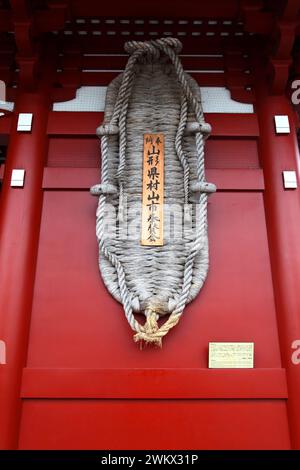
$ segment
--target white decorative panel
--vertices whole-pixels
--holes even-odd
[[[106,91],[107,87],[101,86],[83,86],[77,90],[76,98],[72,100],[53,104],[53,111],[82,111],[101,112],[104,110],[105,102]]]
[[[231,99],[229,90],[223,87],[200,87],[202,96],[203,108],[205,113],[254,113],[253,105],[238,102]],[[106,87],[96,86],[84,86],[77,90],[76,98],[66,102],[54,103],[53,108],[54,111],[87,111],[102,112],[104,111],[105,103]]]
[[[290,132],[290,130],[289,119],[287,115],[276,115],[275,117],[274,115],[276,135],[277,134],[289,134]]]
[[[14,105],[14,103],[12,102],[8,102],[0,100],[0,110],[2,110],[13,111]]]
[[[20,131],[30,132],[32,127],[32,123],[33,115],[32,113],[20,113],[18,117],[17,130]]]
[[[227,88],[223,87],[200,87],[204,112],[209,113],[241,113],[239,114],[248,113],[254,113],[254,109],[252,104],[242,103],[231,99],[230,92]]]
[[[12,170],[11,181],[11,187],[22,187],[24,186],[25,170],[23,169],[14,169]]]
[[[296,172],[291,170],[287,170],[289,171],[283,171],[283,175],[284,187],[286,189],[296,189],[298,185],[297,186],[297,181]]]

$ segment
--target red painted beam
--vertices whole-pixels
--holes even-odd
[[[37,28],[39,32],[47,32],[55,30],[64,29],[66,18],[67,20],[67,2],[62,2],[55,5],[49,5],[50,8],[44,10],[40,10],[35,12],[35,23]]]
[[[96,36],[115,38],[121,36],[125,40],[133,37],[137,40],[142,40],[148,37],[176,36],[178,35],[185,40],[188,37],[197,41],[201,35],[201,39],[206,38],[214,39],[216,37],[224,36],[233,37],[237,36],[241,37],[245,34],[243,25],[234,20],[229,23],[223,20],[210,22],[196,17],[189,20],[181,20],[168,16],[168,19],[164,18],[156,18],[153,22],[149,18],[145,18],[138,20],[133,17],[129,17],[118,20],[117,18],[112,19],[100,18],[96,20],[96,24],[88,19],[79,19],[80,23],[74,21],[67,23],[65,29],[67,36],[85,36],[86,38]]]
[[[22,387],[21,398],[49,398],[53,399],[62,398],[81,398],[90,399],[95,398],[112,399],[283,399],[287,398],[286,380],[284,369],[215,370],[205,369],[101,369],[29,369],[24,369]]]
[[[113,5],[108,3],[96,2],[93,0],[72,0],[72,12],[74,17],[93,17],[106,16],[114,18],[124,16],[137,16],[156,17],[157,15],[166,17],[173,16],[182,18],[197,17],[210,18],[221,17],[228,18],[236,16],[238,12],[238,0],[215,0],[212,2],[196,2],[193,0],[187,0],[182,4],[182,8],[174,8],[174,0],[165,0],[162,2],[159,0],[131,0],[124,3],[122,0],[116,0]]]
[[[132,33],[129,37],[120,35],[114,36],[93,36],[75,35],[71,36],[65,35],[58,35],[59,40],[61,47],[61,51],[65,53],[72,53],[80,51],[87,53],[119,54],[124,52],[124,43],[129,40],[135,40],[138,38],[142,40],[149,39],[149,36],[140,38]],[[191,35],[178,37],[183,45],[183,54],[214,54],[219,53],[229,48],[233,48],[246,53],[252,42],[252,36],[247,35],[240,37],[231,36],[195,37]],[[261,39],[261,45],[265,41]]]
[[[0,119],[0,134],[4,135],[8,135],[10,133],[11,123],[12,116],[9,114],[10,115],[1,116]],[[3,112],[5,112],[4,110]]]
[[[293,343],[300,340],[300,297],[299,293],[300,277],[300,246],[299,242],[300,222],[300,203],[299,190],[283,190],[282,171],[287,170],[295,170],[300,182],[299,155],[294,117],[290,102],[283,96],[269,96],[259,76],[257,82],[257,109],[260,132],[260,157],[264,171],[266,188],[264,197],[271,263],[281,351],[283,364],[287,372],[288,398],[287,405],[292,445],[294,449],[300,449],[300,366],[293,359]],[[288,115],[290,121],[291,133],[286,135],[276,135],[274,128],[274,115]]]
[[[1,193],[0,222],[0,339],[6,343],[7,363],[0,368],[0,414],[1,420],[0,449],[13,449],[17,448],[21,407],[20,391],[21,381],[21,373],[26,360],[31,309],[42,203],[42,185],[43,169],[47,148],[47,138],[46,131],[48,110],[50,106],[50,86],[48,79],[50,75],[48,65],[44,69],[45,76],[37,93],[20,93],[16,101],[12,122],[7,156],[5,176]],[[33,113],[33,127],[31,132],[26,133],[17,131],[17,120],[19,112],[28,112]],[[13,168],[20,168],[26,171],[24,188],[10,188],[10,179]]]
[[[103,120],[103,113],[99,112],[59,112],[51,111],[49,117],[47,131],[48,135],[86,135],[95,136],[95,130]],[[255,114],[246,114],[206,113],[207,121],[212,125],[212,136],[237,137],[258,137],[259,133],[258,128],[257,118]]]
[[[296,17],[299,16],[299,0],[287,0],[284,10],[283,16],[284,20],[295,20]]]
[[[4,35],[1,37],[0,50],[0,54],[5,54],[9,53],[13,54],[15,51],[15,47],[14,36],[12,35]]]
[[[182,450],[215,450],[219,449],[228,450],[261,450],[269,449],[275,450],[274,454],[280,459],[280,453],[276,454],[277,449],[290,449],[290,445],[285,413],[285,400],[139,400],[48,400],[30,399],[24,401],[24,418],[20,440],[20,449],[71,449],[75,450],[80,449],[116,450],[132,449],[135,456],[137,449],[152,449],[151,455],[155,454],[154,450],[162,450],[164,454],[168,448],[178,454],[182,454]],[[209,464],[205,465],[207,454],[202,451],[198,463],[193,468],[208,468]],[[217,468],[224,468],[224,461],[230,461],[230,456],[223,453],[217,461]],[[298,459],[290,453],[291,459]],[[237,458],[244,457],[241,452]],[[118,455],[124,455],[121,451]],[[230,468],[236,467],[231,464]]]
[[[3,164],[1,165],[0,166],[0,181],[2,181],[4,177],[5,167],[5,165]]]
[[[0,13],[0,32],[2,32],[11,31],[13,28],[13,24],[11,12],[8,10],[1,10]]]
[[[49,167],[44,169],[43,189],[47,190],[76,189],[87,190],[99,180],[99,168],[77,168]],[[206,172],[206,177],[208,181],[213,181],[216,185],[219,191],[264,191],[264,183],[262,170],[258,169],[208,169]]]
[[[70,54],[59,58],[61,62],[60,66],[64,69],[71,69],[78,66],[83,69],[104,70],[119,69],[123,70],[128,60],[129,56],[124,54],[109,56],[79,56]],[[184,69],[203,70],[224,70],[224,57],[211,57],[179,56]],[[246,60],[239,56],[237,56],[231,63],[241,70],[247,68]]]

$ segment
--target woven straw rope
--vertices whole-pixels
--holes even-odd
[[[107,92],[104,124],[96,130],[101,140],[102,168],[102,183],[91,188],[91,193],[100,197],[97,212],[96,233],[99,245],[99,265],[105,284],[113,296],[123,304],[126,317],[132,329],[136,332],[134,340],[161,345],[163,337],[177,324],[184,310],[185,305],[195,297],[203,285],[208,271],[207,204],[208,194],[216,190],[215,185],[205,182],[204,163],[204,142],[210,131],[210,126],[204,122],[199,87],[183,70],[177,54],[181,51],[181,43],[175,38],[165,38],[154,41],[140,42],[131,41],[125,44],[125,49],[130,55],[125,71],[110,84]],[[128,227],[136,218],[134,210],[125,215],[125,202],[129,208],[141,208],[143,133],[163,133],[165,138],[165,202],[180,208],[185,204],[194,203],[184,236],[173,239],[167,239],[163,247],[146,247],[122,233],[125,216]],[[105,210],[108,204],[116,209],[119,223],[114,236],[107,236],[105,229],[113,223],[113,214]],[[147,321],[143,325],[135,318],[134,312],[144,311]],[[170,314],[166,322],[159,327],[157,319],[166,314]],[[179,209],[175,216],[181,216]]]

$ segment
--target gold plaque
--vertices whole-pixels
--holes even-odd
[[[254,368],[254,343],[250,342],[243,342],[239,343],[235,342],[210,342],[209,345],[209,368]]]
[[[141,244],[147,246],[163,246],[163,223],[164,183],[164,134],[144,134],[143,176],[142,211]]]

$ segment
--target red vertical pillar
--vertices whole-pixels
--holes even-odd
[[[26,358],[33,290],[42,204],[42,184],[43,170],[47,149],[47,137],[46,130],[50,99],[49,87],[43,82],[37,91],[33,93],[20,91],[16,101],[10,136],[4,182],[2,189],[0,213],[0,339],[6,343],[6,365],[0,365],[0,449],[17,449],[21,408],[20,391],[22,371]],[[32,132],[17,132],[17,125],[18,113],[33,113]],[[24,188],[10,188],[10,179],[13,168],[26,170]]]
[[[299,185],[299,155],[292,106],[284,96],[270,96],[259,84],[257,90],[257,109],[260,133],[260,156],[265,178],[265,208],[276,306],[279,337],[283,365],[286,369],[288,389],[288,397],[287,406],[292,448],[300,450],[300,365],[295,364],[292,359],[293,349],[293,342],[300,339],[300,188],[292,190],[284,190],[282,172],[287,169],[296,171]],[[288,115],[291,129],[289,134],[275,134],[274,115]]]

